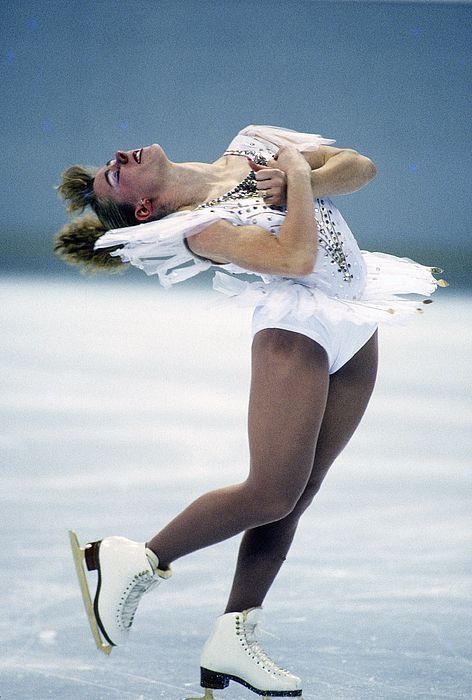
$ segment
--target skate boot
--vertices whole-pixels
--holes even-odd
[[[263,650],[256,639],[256,628],[259,621],[261,608],[253,608],[242,612],[224,614],[217,619],[214,629],[203,649],[201,656],[201,686],[206,689],[205,698],[209,700],[214,697],[211,689],[222,689],[228,686],[230,680],[241,684],[257,694],[266,698],[277,697],[302,697],[301,679],[279,667]]]
[[[142,543],[138,543],[122,537],[109,537],[100,541],[89,543],[82,549],[74,532],[70,531],[69,535],[81,591],[90,626],[98,649],[107,654],[111,652],[113,646],[124,644],[127,639],[137,607],[142,595],[158,585],[162,579],[169,578],[172,574],[171,569],[160,570],[157,556]],[[88,571],[98,570],[98,581],[93,605],[84,569],[84,560]]]

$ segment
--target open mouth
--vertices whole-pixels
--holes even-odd
[[[141,163],[143,148],[139,149],[132,152],[133,157],[138,164],[140,164]]]

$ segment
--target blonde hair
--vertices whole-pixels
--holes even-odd
[[[68,202],[67,210],[70,215],[81,214],[87,206],[94,212],[94,216],[88,215],[78,218],[67,224],[55,235],[54,252],[67,263],[82,266],[83,271],[105,271],[114,272],[129,267],[123,264],[118,256],[112,257],[109,253],[121,247],[121,245],[98,250],[94,249],[95,241],[108,230],[132,226],[140,223],[135,217],[135,205],[129,202],[118,203],[111,199],[97,196],[94,189],[94,179],[98,168],[73,165],[63,172],[61,184],[56,188],[63,199]],[[149,220],[157,220],[175,211],[170,205],[155,211]]]
[[[94,251],[95,241],[108,230],[136,225],[138,222],[135,216],[133,203],[118,203],[111,199],[97,197],[93,185],[97,168],[74,165],[63,172],[61,184],[56,188],[64,200],[68,201],[67,210],[70,215],[81,214],[88,205],[96,216],[88,215],[78,218],[67,224],[56,234],[54,242],[54,252],[67,263],[82,266],[84,271],[104,271],[115,272],[124,267],[118,257],[112,257],[109,253],[121,246]]]
[[[94,247],[95,243],[107,230],[95,215],[86,215],[67,224],[56,234],[54,241],[54,252],[68,264],[80,266],[83,272],[118,272],[129,266],[122,264],[119,257],[112,257],[109,253],[122,246],[95,250]]]

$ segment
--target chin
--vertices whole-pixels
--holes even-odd
[[[155,143],[145,147],[143,154],[143,161],[147,154],[152,160],[158,161],[168,160],[167,156],[164,150],[160,145]]]

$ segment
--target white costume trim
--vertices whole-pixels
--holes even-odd
[[[245,150],[250,148],[251,141],[255,141],[255,144],[258,150],[265,148],[269,156],[273,156],[278,149],[285,145],[291,145],[302,151],[310,151],[317,150],[320,145],[329,145],[335,143],[335,139],[325,138],[318,134],[314,134],[298,132],[293,130],[279,127],[265,125],[261,126],[255,125],[249,125],[240,131],[232,141],[228,147],[227,151],[236,150]]]
[[[405,299],[400,295],[417,294],[430,297],[439,284],[431,273],[443,271],[419,264],[407,258],[400,258],[387,254],[361,251],[366,270],[366,283],[361,295],[356,299],[339,298],[334,288],[332,296],[313,284],[304,284],[303,278],[291,279],[262,275],[242,269],[233,264],[217,265],[229,274],[215,273],[213,288],[234,299],[243,305],[264,304],[274,321],[279,320],[289,311],[304,319],[315,314],[322,306],[333,320],[347,318],[356,323],[376,322],[389,323],[405,323],[411,316],[423,311],[421,301]],[[109,253],[141,269],[148,275],[158,275],[161,285],[167,288],[209,269],[214,263],[194,256],[184,244],[184,239],[198,233],[217,220],[226,220],[235,225],[242,225],[238,210],[254,204],[254,198],[201,209],[174,213],[160,220],[129,227],[111,230],[98,239],[95,245],[95,249],[124,246]],[[302,133],[278,127],[250,125],[239,132],[225,151],[254,152],[270,158],[282,145],[291,144],[301,151],[316,150],[321,145],[334,143],[335,139],[328,139],[316,134]],[[248,272],[259,276],[261,281],[248,283],[229,275]],[[439,285],[447,285],[440,279]]]
[[[96,249],[121,245],[125,247],[111,252],[110,255],[120,257],[123,263],[129,263],[141,269],[148,275],[158,275],[161,285],[167,288],[174,284],[185,280],[211,267],[212,262],[195,258],[183,243],[184,238],[196,234],[214,222],[222,219],[231,220],[231,214],[222,209],[212,211],[205,209],[197,211],[179,212],[169,215],[162,219],[135,226],[111,230],[98,239],[95,245]]]
[[[281,321],[287,314],[291,314],[302,320],[313,316],[322,311],[326,313],[332,321],[348,320],[358,324],[369,323],[404,324],[413,316],[423,312],[422,304],[430,301],[406,299],[400,296],[414,294],[428,297],[437,289],[438,281],[432,276],[432,270],[438,269],[424,266],[407,258],[399,258],[387,254],[361,251],[367,270],[366,284],[361,299],[354,300],[330,296],[320,288],[302,284],[300,279],[279,279],[268,281],[247,282],[217,271],[213,280],[213,288],[229,297],[233,297],[240,306],[255,306],[264,304],[269,319],[274,322]]]

